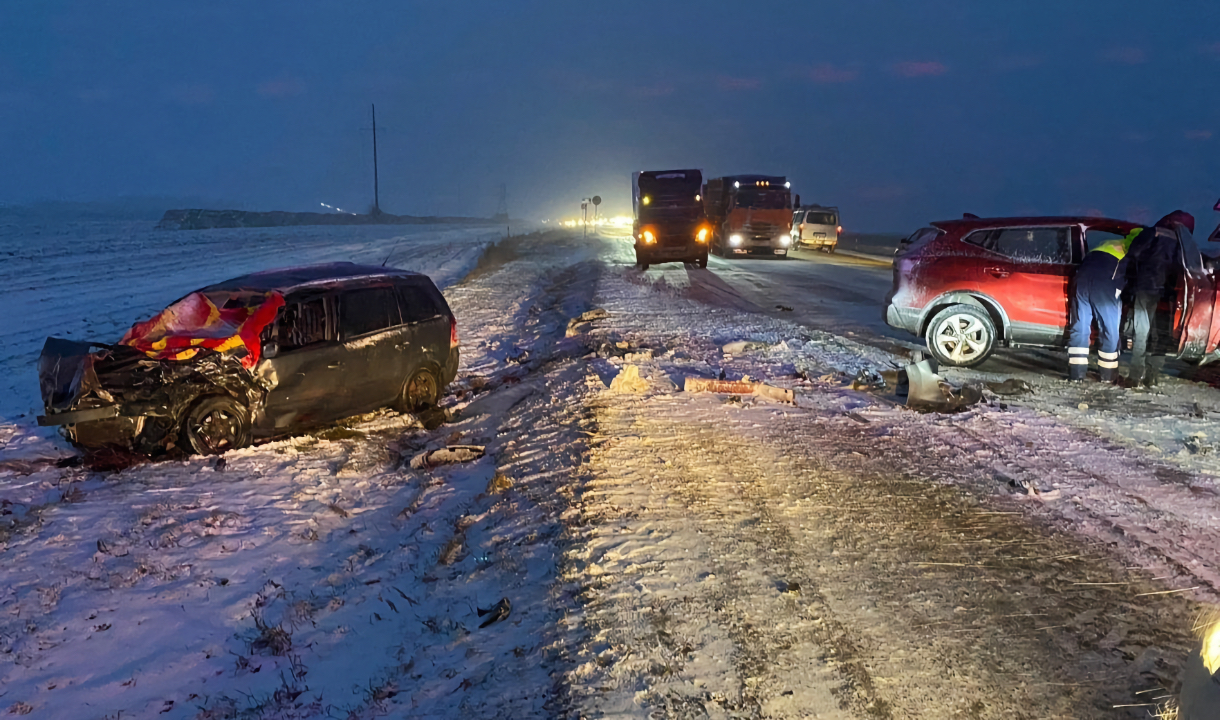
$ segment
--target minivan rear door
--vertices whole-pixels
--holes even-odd
[[[349,351],[348,366],[343,374],[357,411],[367,411],[390,405],[398,395],[405,381],[405,367],[402,360],[404,343],[407,339],[402,323],[395,291],[392,286],[347,289],[338,297],[340,340]]]

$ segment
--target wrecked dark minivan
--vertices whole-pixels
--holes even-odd
[[[40,385],[47,414],[38,418],[39,425],[55,425],[73,444],[89,449],[116,447],[154,456],[178,448],[188,453],[216,454],[263,439],[292,433],[388,406],[412,412],[437,404],[444,389],[456,376],[460,352],[455,319],[441,293],[426,275],[390,268],[337,263],[255,273],[212,285],[185,296],[148,321],[135,324],[117,344],[84,343],[49,337],[39,362]]]

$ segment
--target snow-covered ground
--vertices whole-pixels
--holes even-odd
[[[0,710],[42,717],[777,717],[874,718],[1142,717],[1173,690],[1199,604],[1220,596],[1216,532],[1220,489],[1208,413],[1220,411],[1220,394],[1207,386],[1176,379],[1156,394],[1076,387],[1028,371],[1036,394],[996,399],[954,415],[918,414],[850,383],[856,373],[899,365],[902,346],[832,312],[829,302],[812,315],[774,308],[766,266],[713,262],[707,271],[667,264],[640,274],[624,238],[527,237],[486,255],[475,273],[479,237],[441,237],[422,230],[409,257],[400,249],[390,262],[437,276],[460,322],[464,364],[445,404],[457,416],[434,430],[389,411],[350,420],[335,429],[229,453],[97,474],[48,462],[65,447],[31,438],[29,410],[9,410],[0,471]],[[7,333],[38,346],[47,323],[112,334],[193,286],[213,281],[185,262],[175,283],[156,278],[162,291],[81,311],[66,298],[21,318],[5,317]],[[720,377],[749,375],[796,391],[796,404],[680,391],[685,379]],[[296,262],[385,255],[391,235],[334,239],[325,228]],[[486,447],[473,462],[416,469],[410,458],[453,443]],[[232,230],[182,237],[239,256],[251,247]],[[954,383],[1004,378],[1008,365],[949,374]],[[772,264],[790,287],[813,261]],[[646,380],[635,389],[611,384],[630,365]],[[32,374],[17,358],[33,351],[4,346],[5,363]],[[569,328],[568,321],[596,307],[607,316]],[[28,277],[54,278],[54,270],[27,259]],[[868,287],[847,314],[863,319]],[[110,318],[101,326],[71,326],[86,316]],[[730,354],[722,346],[738,340],[752,344]],[[59,259],[82,275],[87,261]]]

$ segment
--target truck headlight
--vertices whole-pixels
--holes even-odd
[[[743,241],[742,235],[738,234],[734,234],[729,236],[729,242],[730,246],[736,247],[741,245]]]
[[[776,238],[781,246],[786,247],[790,244],[792,238],[788,235],[783,235]]]
[[[696,234],[696,238],[698,242],[707,242],[709,234],[709,230],[706,228],[700,228]]]
[[[642,238],[645,244],[653,244],[656,240],[655,236],[653,232],[646,229],[642,234]]]

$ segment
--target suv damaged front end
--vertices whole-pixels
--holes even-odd
[[[117,449],[155,456],[182,447],[187,413],[204,396],[230,397],[246,416],[239,421],[248,428],[252,415],[260,412],[267,392],[251,372],[260,355],[260,334],[284,302],[278,294],[252,298],[210,298],[194,292],[146,322],[136,324],[118,344],[91,343],[48,337],[37,365],[45,413],[36,419],[41,426],[58,426],[63,437],[84,450]],[[201,449],[186,447],[189,452]]]

